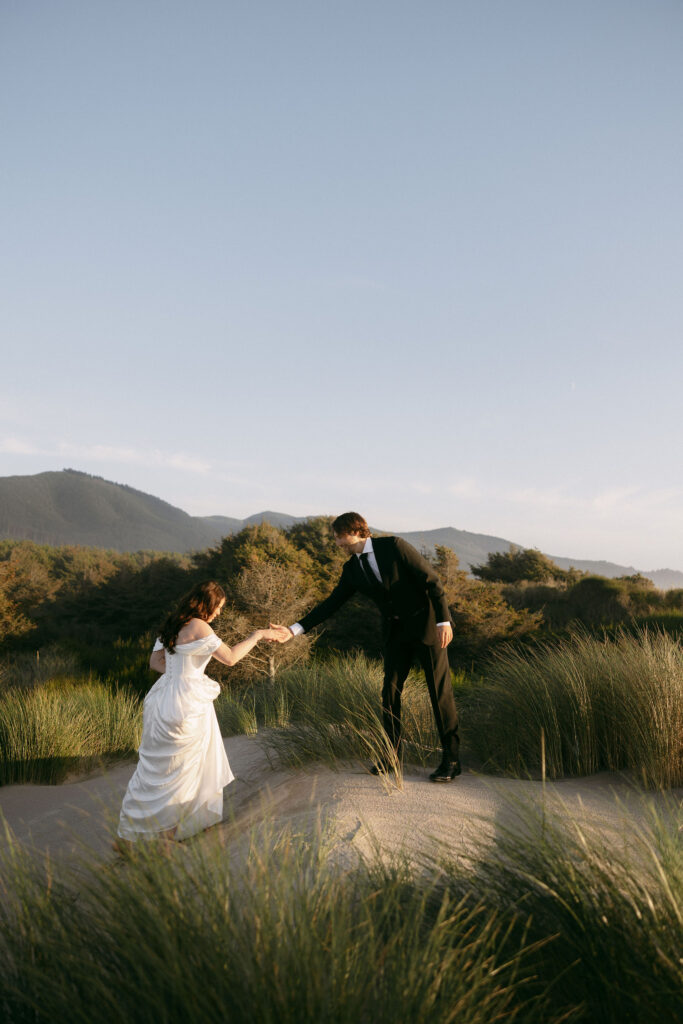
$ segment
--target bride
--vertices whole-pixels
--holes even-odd
[[[256,630],[230,649],[209,626],[225,605],[225,593],[217,583],[209,581],[198,584],[182,599],[178,608],[164,622],[150,658],[150,667],[161,674],[144,700],[142,741],[139,750],[139,762],[124,797],[118,830],[119,838],[129,842],[147,838],[184,839],[220,821],[223,810],[223,788],[234,779],[225,751],[213,704],[221,686],[203,673],[211,657],[228,666],[236,664],[261,640],[281,642],[290,636],[285,627]]]

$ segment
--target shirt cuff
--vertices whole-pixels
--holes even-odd
[[[290,630],[294,637],[304,633],[305,631],[301,624],[297,622],[289,627]]]
[[[438,622],[436,626],[449,625],[452,623],[448,622]]]

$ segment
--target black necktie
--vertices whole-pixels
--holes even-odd
[[[369,563],[369,553],[365,552],[360,555],[360,562],[364,573],[372,590],[382,589],[381,584],[372,569]]]

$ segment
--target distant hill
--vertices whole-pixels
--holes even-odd
[[[128,486],[75,470],[67,469],[61,471],[0,478],[0,539],[27,539],[50,545],[76,544],[125,551],[149,550],[185,553],[206,548],[247,526],[267,520],[277,526],[286,527],[297,521],[296,517],[274,512],[257,513],[244,520],[222,516],[194,517],[161,499]]]
[[[436,545],[448,547],[455,551],[462,566],[468,567],[486,562],[489,553],[508,550],[512,542],[503,538],[479,534],[450,527],[428,531],[412,532],[405,532],[398,534],[419,550],[433,551]]]
[[[252,525],[258,525],[264,522],[268,522],[272,525],[282,529],[286,529],[290,526],[297,522],[303,522],[312,517],[294,517],[287,514],[270,511],[265,511],[248,517],[243,520],[240,528]]]
[[[184,553],[205,548],[247,526],[267,521],[278,527],[286,528],[307,518],[271,511],[258,513],[243,520],[224,516],[194,517],[163,500],[130,487],[74,470],[67,469],[28,476],[0,477],[0,539],[27,539],[50,545],[76,544],[125,551],[152,550]],[[444,545],[455,551],[463,567],[484,563],[491,552],[507,551],[513,542],[503,538],[446,527],[437,530],[397,533],[420,550],[432,551],[435,545]],[[593,561],[548,555],[559,567],[577,569],[609,577],[632,575],[639,571],[663,590],[683,586],[683,572],[667,569],[645,571],[604,561]]]
[[[469,567],[484,563],[490,553],[508,551],[512,542],[502,538],[472,533],[448,527],[430,531],[401,533],[401,536],[420,550],[432,551],[435,545],[443,545],[455,551],[462,565]],[[639,574],[652,580],[658,588],[664,590],[683,587],[683,572],[669,569],[647,570],[639,570],[632,566],[627,566],[600,560],[577,559],[543,553],[562,569],[576,568],[581,571],[610,578]]]
[[[241,520],[218,516],[202,518],[192,516],[162,500],[133,488],[74,470],[0,478],[0,537],[14,539],[27,539],[51,545],[76,544],[125,551],[148,550],[185,552],[210,546],[223,536],[241,528]]]

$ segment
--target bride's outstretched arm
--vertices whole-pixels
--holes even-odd
[[[252,650],[260,640],[266,640],[278,642],[283,642],[281,631],[277,628],[260,629],[253,632],[248,637],[231,647],[224,643],[214,652],[213,657],[220,662],[229,666],[233,666]]]

